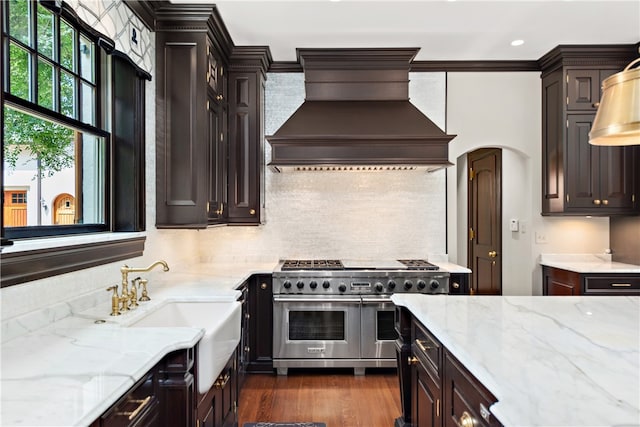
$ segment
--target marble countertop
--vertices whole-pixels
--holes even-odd
[[[640,274],[640,265],[629,264],[611,261],[611,255],[605,254],[541,254],[540,259],[540,264],[544,266],[552,267],[579,273],[613,273],[617,274],[624,273]]]
[[[111,308],[108,294],[103,290],[54,306],[16,318],[3,320],[2,326],[1,393],[0,426],[87,426],[95,420],[169,352],[194,346],[204,334],[200,328],[145,328],[125,327],[166,301],[191,301],[236,300],[240,293],[234,289],[254,273],[271,273],[274,264],[259,266],[243,266],[212,269],[206,268],[186,273],[169,272],[154,276],[149,286],[151,301],[144,303],[137,309],[117,317],[108,316]],[[105,322],[96,324],[96,319]]]
[[[489,410],[506,426],[616,426],[640,424],[640,297],[598,296],[576,297],[427,296],[408,294],[396,294],[391,298],[394,303],[408,308],[469,370],[499,400]]]

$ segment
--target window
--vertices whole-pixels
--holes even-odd
[[[3,188],[1,225],[3,246],[23,238],[117,231],[141,231],[145,230],[144,141],[144,82],[152,77],[136,66],[125,54],[115,51],[113,41],[81,21],[66,2],[59,0],[5,0],[0,3],[2,62],[0,69],[2,130],[2,157],[0,179]],[[7,249],[3,251],[2,287],[142,255],[145,237],[136,236],[125,239],[98,239],[88,236],[80,239],[83,243],[62,248],[63,244],[37,252]]]
[[[26,187],[26,224],[3,219],[5,237],[14,238],[108,230],[108,163],[110,135],[101,126],[99,115],[101,97],[99,91],[100,75],[98,38],[58,10],[51,10],[34,0],[11,0],[3,2],[5,20],[3,38],[4,51],[3,64],[4,70],[3,187]],[[51,212],[56,198],[62,191],[75,199],[75,213],[59,222]]]

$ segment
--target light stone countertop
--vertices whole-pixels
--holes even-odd
[[[407,307],[434,335],[499,401],[489,409],[504,426],[640,426],[640,297],[602,296],[571,297],[433,296],[397,294],[391,297],[395,304]]]
[[[246,265],[217,268],[205,268],[187,273],[171,272],[153,275],[148,287],[151,300],[135,310],[117,317],[109,317],[111,307],[109,294],[102,290],[72,301],[2,322],[1,399],[0,426],[85,426],[90,424],[112,405],[150,369],[171,351],[192,347],[203,337],[203,330],[198,328],[131,328],[123,327],[143,317],[145,313],[168,301],[207,301],[226,300],[235,301],[240,294],[235,288],[254,273],[271,273],[274,263],[255,266]],[[106,320],[101,324],[94,324],[95,320]]]
[[[541,254],[540,259],[540,264],[544,266],[552,267],[574,272],[579,273],[605,273],[622,274],[627,273],[636,274],[640,274],[640,265],[615,262],[611,260],[611,255],[605,254]]]

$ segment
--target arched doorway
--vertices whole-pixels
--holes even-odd
[[[54,199],[53,220],[53,224],[58,225],[75,224],[75,198],[69,194],[64,193],[59,195]]]

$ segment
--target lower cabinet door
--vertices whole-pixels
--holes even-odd
[[[500,424],[489,411],[489,407],[498,400],[476,379],[470,374],[468,370],[449,353],[445,351],[444,397],[444,427],[458,427],[462,425],[478,427],[499,426]]]
[[[442,425],[441,404],[441,390],[438,384],[430,374],[421,361],[417,361],[413,367],[412,378],[412,422],[414,427],[433,427]]]

